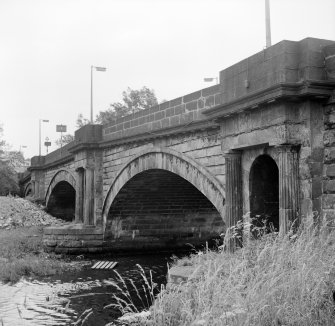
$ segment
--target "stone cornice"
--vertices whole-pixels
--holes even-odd
[[[65,157],[64,157],[49,163],[47,163],[43,165],[37,165],[28,167],[28,169],[27,170],[31,172],[34,170],[45,170],[49,168],[51,168],[58,165],[64,164],[73,160],[74,160],[74,156],[73,155],[69,156],[69,155]]]
[[[323,99],[329,98],[332,94],[335,88],[335,81],[330,81],[308,80],[308,81],[293,83],[282,83],[274,85],[270,87],[247,95],[227,103],[221,104],[203,111],[203,114],[211,118],[221,118],[246,110],[255,108],[262,104],[268,103],[283,98],[292,98],[292,100],[299,100],[308,97]]]

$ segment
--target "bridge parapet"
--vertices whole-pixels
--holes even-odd
[[[225,69],[220,72],[220,79],[222,86],[222,100],[224,104],[241,98],[247,96],[256,92],[263,91],[271,87],[285,83],[301,83],[307,81],[325,81],[329,78],[326,72],[328,70],[325,66],[325,49],[335,42],[326,40],[310,38],[307,38],[297,42],[293,41],[284,40],[233,65]]]
[[[116,121],[103,126],[103,140],[115,140],[142,134],[157,134],[160,130],[167,129],[174,129],[180,127],[207,119],[202,113],[204,110],[220,104],[221,102],[221,94],[220,85],[215,85],[210,87],[197,91],[161,104],[115,120]]]

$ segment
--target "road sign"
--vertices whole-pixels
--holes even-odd
[[[67,126],[65,125],[56,125],[56,132],[66,132],[67,130]]]

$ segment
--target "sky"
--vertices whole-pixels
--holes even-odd
[[[78,114],[82,113],[86,119],[90,117],[90,104],[91,66],[107,67],[106,72],[93,71],[93,102],[94,116],[100,111],[108,109],[111,103],[121,101],[123,91],[128,88],[137,89],[146,86],[154,90],[159,101],[172,99],[212,85],[203,81],[203,77],[218,77],[220,71],[265,48],[265,0],[0,0],[0,122],[4,130],[3,138],[11,145],[12,150],[22,150],[25,158],[39,155],[39,122],[42,118],[50,122],[41,122],[42,155],[46,155],[46,149],[43,145],[47,136],[53,144],[49,151],[56,149],[55,140],[61,136],[56,131],[56,124],[67,125],[68,133],[74,133]],[[284,39],[296,41],[309,37],[335,40],[335,0],[270,0],[272,45]]]

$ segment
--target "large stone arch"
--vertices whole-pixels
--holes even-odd
[[[48,187],[45,198],[45,203],[47,207],[48,205],[48,203],[53,190],[58,183],[62,181],[68,182],[75,190],[76,188],[76,181],[74,176],[67,170],[59,170],[53,177]]]
[[[129,160],[122,168],[117,175],[112,183],[104,201],[103,208],[103,224],[105,228],[109,210],[116,196],[124,185],[132,178],[136,175],[147,170],[154,169],[161,169],[175,173],[189,182],[198,189],[201,193],[205,195],[214,206],[220,214],[224,221],[224,215],[225,192],[222,184],[205,168],[191,158],[174,150],[163,148],[152,148],[142,152]]]

